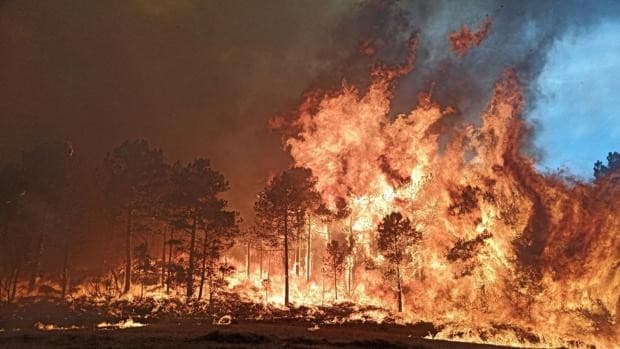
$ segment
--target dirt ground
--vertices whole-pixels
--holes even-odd
[[[176,322],[162,322],[139,328],[119,329],[110,330],[93,328],[73,330],[42,331],[34,329],[24,329],[17,331],[7,331],[0,333],[0,348],[180,348],[337,348],[496,348],[502,348],[497,346],[479,345],[424,339],[430,328],[423,325],[402,326],[369,324],[321,325],[315,330],[309,330],[306,322],[292,321],[262,322],[244,321],[225,326],[219,326],[192,321]]]
[[[497,346],[481,345],[427,339],[423,337],[438,333],[442,327],[428,322],[399,325],[389,313],[380,324],[366,316],[367,312],[378,312],[377,308],[362,308],[351,303],[344,303],[333,306],[280,308],[235,300],[233,295],[227,295],[228,302],[219,301],[212,309],[206,302],[183,302],[177,299],[167,299],[117,300],[97,301],[87,298],[65,300],[43,297],[24,298],[14,304],[0,304],[0,348],[248,348],[438,348],[501,348]],[[121,329],[112,327],[98,328],[101,323],[118,324],[129,320],[145,326]],[[215,325],[225,318],[230,319],[227,324]]]

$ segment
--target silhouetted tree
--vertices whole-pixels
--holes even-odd
[[[230,188],[224,176],[210,167],[210,162],[205,159],[198,159],[184,166],[179,163],[174,165],[172,172],[172,189],[166,200],[166,204],[170,209],[170,217],[171,223],[176,229],[184,231],[190,234],[190,240],[188,250],[188,267],[186,285],[186,295],[188,299],[192,297],[194,292],[194,279],[197,261],[196,256],[196,247],[197,233],[199,229],[206,229],[209,218],[214,217],[224,208],[226,203],[216,197]]]
[[[333,240],[327,244],[326,248],[326,252],[324,258],[324,269],[325,273],[333,279],[333,283],[335,298],[336,301],[338,298],[337,286],[338,278],[342,273],[344,269],[345,265],[345,258],[347,255],[346,246],[341,245],[338,241]]]
[[[142,298],[144,293],[144,289],[145,285],[153,285],[157,284],[158,278],[159,276],[157,268],[156,269],[154,258],[150,255],[148,245],[145,241],[140,244],[134,248],[135,263],[136,262],[135,268],[138,272],[138,279],[140,280],[141,290],[141,294],[140,298]]]
[[[239,242],[245,245],[245,261],[246,269],[245,271],[246,275],[246,279],[249,280],[251,273],[251,251],[253,247],[260,251],[260,246],[262,242],[256,225],[240,230],[240,240]]]
[[[59,246],[61,253],[61,297],[64,298],[67,294],[70,287],[70,282],[71,260],[75,252],[85,243],[86,237],[84,229],[86,225],[85,221],[88,214],[88,210],[93,208],[88,203],[83,195],[84,187],[80,179],[78,179],[77,169],[72,169],[68,176],[69,181],[60,196],[63,204],[56,207],[58,214],[58,226],[56,232],[55,240]]]
[[[284,287],[284,303],[289,306],[289,247],[296,234],[292,234],[295,228],[304,224],[303,218],[307,210],[318,201],[319,196],[315,188],[316,180],[309,169],[295,167],[281,173],[270,181],[266,187],[259,195],[255,205],[256,221],[262,226],[261,231],[265,232],[265,237],[274,245],[279,245],[283,247]]]
[[[27,211],[30,228],[36,235],[36,244],[34,248],[30,265],[30,276],[28,286],[29,291],[33,290],[41,269],[41,262],[48,235],[58,228],[58,203],[62,202],[63,196],[69,183],[68,168],[73,159],[73,149],[70,143],[64,142],[49,142],[39,144],[31,150],[22,153],[22,171],[24,176]]]
[[[135,232],[148,226],[148,221],[157,215],[157,207],[162,195],[162,188],[166,180],[166,167],[163,160],[163,152],[159,149],[153,148],[144,140],[135,140],[133,141],[126,141],[106,156],[103,167],[104,175],[104,192],[110,209],[114,217],[125,222],[125,278],[123,293],[130,291],[132,272],[132,237]]]
[[[616,152],[609,152],[607,158],[607,165],[603,165],[603,164],[600,160],[595,162],[594,167],[594,175],[595,179],[599,179],[608,175],[615,172],[620,170],[620,153]]]
[[[166,240],[165,245],[168,249],[168,258],[166,262],[166,273],[165,280],[166,292],[169,292],[171,287],[175,287],[178,283],[178,279],[179,269],[183,269],[183,265],[176,260],[177,252],[183,251],[183,241],[175,238],[174,234],[174,230],[171,230],[169,239]],[[184,283],[187,280],[182,279]]]
[[[411,254],[407,253],[407,249],[420,241],[422,237],[421,233],[412,226],[410,220],[398,212],[392,212],[383,218],[378,227],[378,247],[386,259],[390,263],[390,267],[387,271],[386,276],[393,277],[396,283],[396,290],[398,311],[402,313],[402,283],[401,278],[402,264],[411,259]]]
[[[22,202],[25,191],[25,184],[23,181],[22,174],[17,165],[8,165],[0,170],[0,302],[5,296],[7,302],[11,302],[15,297],[19,278],[29,257],[30,251],[30,235],[25,228],[25,218],[23,212]]]
[[[225,211],[226,202],[221,200],[217,210],[210,212],[207,217],[207,223],[204,229],[205,234],[203,239],[202,258],[202,264],[198,299],[202,298],[205,281],[208,278],[209,286],[209,299],[210,307],[213,300],[214,284],[214,277],[221,266],[216,263],[222,252],[231,247],[239,234],[238,221],[238,214],[233,211]]]

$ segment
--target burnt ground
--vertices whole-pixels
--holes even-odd
[[[441,329],[430,323],[399,325],[389,315],[379,324],[368,318],[357,316],[357,320],[351,320],[350,314],[362,314],[366,311],[377,311],[377,308],[361,308],[351,303],[322,307],[302,307],[283,309],[235,300],[228,302],[219,302],[217,307],[209,308],[207,304],[199,302],[184,303],[175,299],[161,300],[148,299],[129,301],[112,299],[101,301],[83,298],[68,301],[50,298],[25,298],[14,304],[0,304],[0,348],[82,348],[86,347],[107,348],[333,348],[499,348],[498,346],[480,345],[425,339],[428,334],[433,335]],[[144,324],[144,327],[120,329],[116,328],[98,328],[97,324],[104,322],[114,324],[129,319]],[[226,325],[214,325],[223,316],[232,318],[231,323]],[[45,325],[74,329],[45,330]]]
[[[109,348],[328,348],[478,348],[501,348],[496,346],[478,345],[425,339],[421,338],[428,333],[428,328],[422,325],[404,326],[369,324],[324,325],[314,331],[309,331],[306,323],[298,320],[267,322],[244,321],[225,326],[219,326],[191,321],[157,323],[140,328],[118,329],[113,330],[95,329],[66,330],[62,331],[42,331],[31,329],[0,333],[0,348],[82,348],[86,347]]]

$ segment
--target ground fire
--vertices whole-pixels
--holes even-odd
[[[483,113],[475,120],[460,118],[457,106],[441,104],[432,92],[443,81],[432,81],[432,87],[414,97],[414,108],[402,114],[392,111],[396,87],[403,77],[416,73],[417,34],[410,37],[407,54],[400,64],[375,63],[369,71],[369,83],[362,87],[343,81],[340,86],[309,91],[293,112],[271,118],[269,125],[282,139],[282,149],[290,155],[291,167],[266,179],[264,189],[253,199],[255,216],[242,218],[224,198],[231,184],[207,159],[169,163],[161,150],[142,140],[126,141],[107,154],[93,177],[79,170],[79,148],[69,142],[47,143],[24,153],[21,162],[0,171],[1,212],[0,331],[15,346],[20,332],[132,331],[180,321],[224,329],[251,324],[258,333],[263,323],[299,321],[307,334],[354,325],[381,324],[417,333],[409,344],[432,347],[435,343],[464,342],[524,347],[580,347],[613,348],[620,342],[620,214],[620,154],[610,152],[607,164],[595,163],[595,179],[588,183],[560,173],[541,173],[536,167],[536,157],[528,147],[534,126],[523,117],[528,103],[518,71],[509,66],[497,78]],[[234,345],[335,346],[338,342],[277,342],[261,335],[239,338],[218,330],[196,340]],[[488,16],[475,33],[465,27],[445,38],[459,60],[482,43],[492,28]],[[79,267],[79,258],[100,259],[96,271]],[[114,231],[116,238],[86,236],[89,231]],[[97,245],[102,255],[88,256],[87,248]],[[355,343],[351,346],[382,346],[389,342]],[[48,255],[60,256],[56,265]]]

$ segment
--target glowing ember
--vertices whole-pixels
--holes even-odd
[[[37,330],[44,331],[57,331],[72,330],[83,329],[86,327],[74,325],[68,326],[62,326],[51,324],[45,324],[40,322],[36,322],[34,326]]]
[[[136,322],[131,318],[130,318],[126,320],[122,320],[116,323],[112,323],[104,322],[97,324],[96,328],[105,329],[118,329],[137,328],[146,326],[146,324]]]

